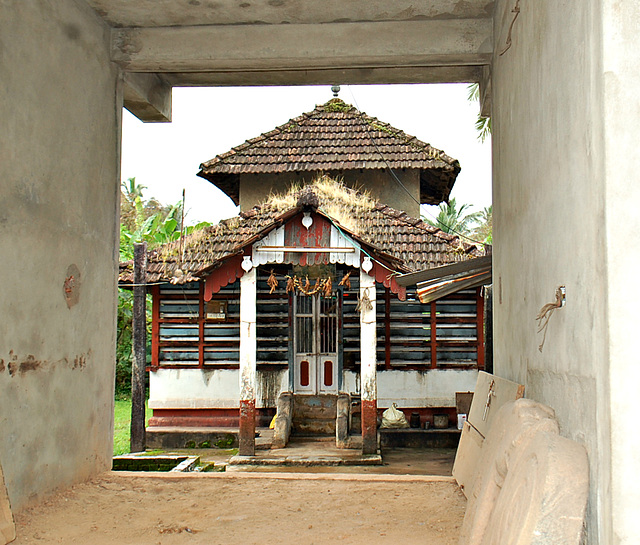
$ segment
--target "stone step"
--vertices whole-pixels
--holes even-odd
[[[292,424],[292,435],[301,436],[335,436],[335,426],[336,424],[335,419],[328,420],[324,419],[314,419],[312,420],[294,420]]]
[[[337,408],[337,395],[294,395],[293,405],[292,426],[292,435],[309,437],[310,436],[335,436]]]
[[[337,408],[337,395],[295,395],[293,406],[293,420],[302,419],[335,419]]]

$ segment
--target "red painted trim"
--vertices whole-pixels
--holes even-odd
[[[373,276],[378,283],[382,284],[385,288],[389,288],[391,292],[397,295],[399,300],[404,301],[406,300],[406,287],[400,286],[398,285],[393,271],[386,268],[374,261],[373,263],[373,267],[369,274]],[[364,253],[361,260],[364,260]]]
[[[204,297],[204,284],[200,282],[199,289],[199,326],[198,355],[199,367],[204,367],[204,339],[205,335],[204,326],[205,320]]]
[[[160,313],[160,287],[157,285],[151,287],[152,299],[152,331],[151,354],[151,366],[152,370],[156,370],[159,365],[159,345]]]
[[[250,400],[240,400],[239,436],[239,450],[238,454],[242,456],[255,456],[255,399]]]
[[[184,427],[222,427],[239,428],[239,408],[219,408],[217,409],[153,409],[153,415],[149,421],[149,427],[165,427],[169,426]],[[267,427],[271,421],[276,412],[276,408],[261,408],[256,410],[256,426],[263,427]]]
[[[331,238],[331,223],[324,217],[316,213],[311,212],[311,217],[313,221],[308,230],[302,225],[303,213],[300,213],[285,224],[285,246],[300,247],[298,248],[309,247],[317,248],[322,247],[329,247]],[[329,263],[329,252],[300,253],[284,252],[284,263],[303,266],[317,264],[324,264]]]
[[[477,359],[478,369],[483,370],[485,367],[485,351],[484,328],[484,297],[482,292],[482,288],[478,287],[477,290],[477,303],[476,307],[477,317],[476,325],[477,331]]]
[[[224,261],[221,266],[213,271],[207,276],[205,281],[204,298],[205,301],[210,301],[214,293],[217,293],[223,287],[234,282],[245,274],[241,266],[244,257],[251,254],[246,252],[243,254],[234,256]]]
[[[363,445],[363,454],[373,454],[377,453],[377,400],[365,400],[363,399],[361,403],[361,418]]]
[[[436,307],[436,303],[434,300],[430,305],[430,333],[431,355],[431,368],[433,369],[437,368],[437,330]]]
[[[389,288],[385,288],[385,369],[388,370],[392,368],[391,363],[391,322],[390,309],[391,305],[390,290]]]

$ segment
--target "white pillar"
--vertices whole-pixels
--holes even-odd
[[[375,279],[360,269],[360,300],[362,301],[360,315],[360,325],[361,333],[360,342],[361,364],[361,393],[362,411],[361,415],[363,442],[363,454],[377,454],[377,387],[376,364],[377,335],[376,328],[376,294]],[[366,299],[371,303],[371,308],[367,308]]]
[[[240,346],[239,350],[240,380],[240,406],[239,455],[253,456],[255,452],[255,430],[256,372],[256,352],[257,348],[256,329],[256,269],[252,268],[241,277],[240,284]]]

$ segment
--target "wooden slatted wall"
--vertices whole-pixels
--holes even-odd
[[[154,288],[152,343],[152,367],[180,368],[195,367],[235,368],[239,366],[239,299],[240,291],[239,280],[213,295],[212,301],[222,301],[226,303],[225,319],[208,319],[203,298],[202,286],[197,283],[178,285],[167,284]],[[279,276],[279,286],[273,294],[269,293],[270,289],[267,285],[268,274],[259,270],[257,300],[257,363],[262,366],[267,365],[286,366],[288,361],[289,325],[289,298],[285,291],[284,276]]]

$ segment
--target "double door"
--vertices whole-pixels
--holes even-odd
[[[323,297],[318,294],[311,296],[298,294],[293,297],[294,309],[294,359],[293,380],[295,393],[312,394],[326,394],[338,392],[338,376],[339,304],[339,294],[334,293],[331,297]]]

